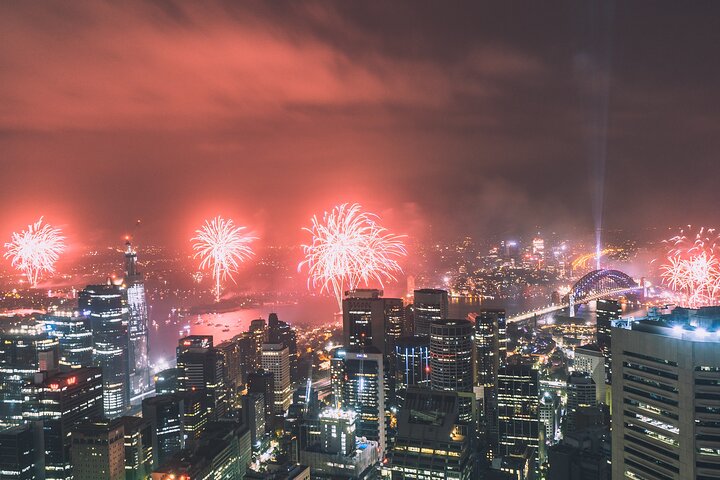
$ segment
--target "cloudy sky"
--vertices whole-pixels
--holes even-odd
[[[658,224],[717,223],[720,170],[720,2],[481,2],[100,2],[7,2],[0,3],[0,229],[2,236],[42,215],[78,238],[117,239],[141,219],[144,237],[155,240],[186,239],[203,218],[220,213],[248,225],[271,243],[292,243],[309,217],[339,202],[359,202],[382,215],[393,229],[414,233],[433,228],[435,233],[506,234],[542,227],[591,229],[602,205],[604,227],[638,229]]]

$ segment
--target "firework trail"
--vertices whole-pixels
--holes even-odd
[[[693,236],[688,236],[683,229],[678,235],[664,241],[668,248],[665,261],[660,268],[663,281],[668,287],[682,295],[688,307],[693,308],[718,304],[720,293],[720,260],[718,256],[718,237],[713,229],[707,229],[703,227]]]
[[[32,287],[37,287],[39,276],[44,272],[50,273],[54,272],[54,265],[65,248],[64,242],[65,238],[61,234],[61,230],[48,224],[43,224],[43,216],[33,224],[28,225],[27,229],[20,232],[13,233],[11,242],[5,244],[6,251],[3,257],[11,259],[12,266],[24,273]]]
[[[216,302],[220,299],[221,282],[229,277],[233,280],[232,274],[236,273],[241,263],[251,257],[254,253],[249,244],[257,238],[243,233],[246,227],[242,226],[236,226],[230,218],[226,220],[219,216],[211,220],[206,220],[205,224],[196,231],[196,236],[192,238],[194,254],[194,258],[200,259],[200,269],[211,269],[215,284],[215,294]]]
[[[359,204],[342,204],[333,208],[331,212],[326,212],[321,220],[314,216],[311,227],[303,229],[312,235],[312,244],[303,246],[305,258],[298,266],[298,272],[307,265],[309,277],[308,283],[324,292],[333,292],[341,309],[343,291],[355,289],[362,283],[366,285],[374,281],[382,287],[384,282],[394,280],[396,274],[402,271],[397,259],[407,254],[402,240],[403,236],[398,236],[390,233],[375,221],[379,218],[372,213],[364,212]]]

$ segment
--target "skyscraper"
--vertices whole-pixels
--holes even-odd
[[[248,376],[248,392],[251,393],[262,394],[266,417],[266,424],[268,429],[272,422],[272,417],[274,413],[274,375],[270,372],[262,369],[255,372],[251,372]]]
[[[391,480],[418,479],[439,479],[468,480],[472,477],[473,467],[470,438],[462,433],[460,414],[460,400],[456,392],[411,388],[407,392],[407,398],[398,415],[398,432],[395,443],[388,453],[387,462],[383,467],[385,477]]]
[[[41,442],[42,432],[41,424],[27,424],[0,430],[0,480],[43,480],[43,455]]]
[[[339,404],[342,408],[354,410],[358,416],[356,427],[357,436],[377,441],[381,456],[386,449],[385,400],[384,384],[383,355],[376,347],[351,347],[337,350],[333,360],[335,371],[333,377],[333,389],[340,398]]]
[[[605,363],[604,356],[596,344],[590,344],[576,348],[573,364],[574,371],[586,373],[592,377],[595,383],[596,389],[596,404],[607,403],[606,399],[605,368]]]
[[[582,372],[574,372],[568,377],[567,384],[567,408],[564,431],[571,432],[575,430],[575,418],[581,408],[597,406],[596,395],[596,384],[589,374]]]
[[[270,313],[268,320],[268,343],[275,344],[282,344],[288,347],[291,383],[299,382],[298,371],[298,357],[296,333],[295,329],[286,322],[279,320],[276,313]]]
[[[148,314],[143,276],[137,269],[137,254],[128,239],[126,243],[125,258],[125,276],[124,283],[126,288],[129,324],[128,322],[129,342],[128,356],[129,362],[129,372],[132,395],[138,395],[150,390],[150,383],[148,327]]]
[[[283,344],[266,343],[262,347],[262,368],[273,374],[273,413],[276,415],[283,415],[288,409],[292,400],[292,392],[290,378],[290,370],[289,349]]]
[[[496,438],[498,426],[497,413],[497,381],[499,369],[506,364],[507,343],[506,326],[506,315],[504,310],[492,309],[483,309],[477,314],[472,314],[468,317],[475,320],[475,336],[476,384],[482,388],[482,414],[484,432],[488,439]]]
[[[130,402],[128,345],[129,345],[128,328],[128,311],[125,287],[109,284],[104,285],[89,285],[79,293],[79,308],[84,316],[90,319],[93,336],[93,364],[102,369],[103,383],[104,413],[108,418],[115,418],[120,416],[129,408]]]
[[[151,475],[153,459],[152,457],[153,447],[152,438],[154,434],[151,424],[147,419],[131,416],[124,416],[119,419],[123,426],[124,433],[125,459],[125,480],[146,480]]]
[[[430,342],[429,337],[402,337],[397,343],[395,348],[397,392],[400,399],[404,399],[404,392],[411,387],[428,387],[430,384]]]
[[[77,306],[66,303],[59,305],[53,305],[48,308],[47,314],[40,316],[39,320],[48,335],[57,339],[59,344],[59,367],[64,370],[84,367],[92,365],[92,333],[89,319],[82,315]]]
[[[429,335],[431,322],[446,319],[448,315],[448,295],[447,291],[438,289],[420,289],[414,291],[413,311],[414,321],[414,331],[415,335]]]
[[[82,424],[74,429],[71,435],[71,456],[73,464],[75,480],[125,480],[125,446],[124,429],[122,421],[118,418],[114,420],[101,420]]]
[[[58,351],[58,339],[49,336],[38,323],[31,321],[3,324],[6,329],[0,333],[0,428],[23,424],[23,400],[22,387],[40,371],[51,371],[57,369]]]
[[[524,451],[529,447],[533,450],[533,457],[537,458],[540,432],[539,413],[538,371],[525,364],[507,366],[499,370],[498,381],[498,455],[503,456],[516,455]]]
[[[598,299],[596,305],[596,330],[597,344],[605,359],[605,369],[607,381],[610,381],[612,376],[611,367],[611,331],[612,321],[620,318],[622,312],[619,304],[616,300],[604,299]]]
[[[473,422],[473,351],[473,326],[468,320],[460,320],[446,319],[433,321],[430,326],[430,371],[431,389],[436,390],[460,392],[461,396],[459,407],[459,421],[469,424]]]
[[[632,324],[630,329],[612,328],[612,478],[671,479],[703,479],[720,478],[720,338],[718,332],[720,317],[707,327],[660,320],[641,320]]]
[[[213,337],[205,335],[193,335],[180,339],[176,350],[179,386],[179,392],[188,392],[195,391],[204,392],[207,398],[208,417],[213,420],[221,417],[226,413],[228,406],[228,393],[225,381],[225,372],[224,357],[213,345]]]
[[[49,376],[37,375],[37,381],[24,387],[23,418],[28,421],[43,421],[43,429],[45,460],[45,479],[50,480],[64,480],[73,478],[73,471],[70,456],[70,432],[82,423],[103,417],[102,370],[97,367],[86,367]]]

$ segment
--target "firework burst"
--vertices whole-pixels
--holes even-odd
[[[333,292],[341,309],[344,289],[355,290],[361,283],[368,285],[374,281],[381,286],[388,281],[395,280],[395,275],[402,271],[397,258],[407,255],[401,236],[391,234],[384,228],[377,224],[378,217],[372,213],[364,212],[359,204],[342,204],[333,208],[332,212],[326,212],[321,220],[314,216],[311,227],[303,229],[312,235],[311,245],[303,245],[305,259],[298,265],[298,271],[307,265],[310,284],[324,292]]]
[[[211,220],[206,220],[205,224],[196,231],[196,236],[192,238],[194,254],[194,258],[200,259],[200,269],[211,269],[215,284],[215,299],[219,301],[222,281],[236,273],[241,263],[251,257],[254,253],[249,244],[257,238],[244,233],[245,226],[236,226],[231,219],[224,219],[219,216]]]
[[[11,259],[11,265],[25,274],[31,286],[36,287],[40,276],[43,272],[50,273],[54,272],[54,265],[65,248],[64,239],[59,228],[55,228],[48,224],[43,224],[43,217],[33,224],[28,225],[27,229],[20,232],[13,233],[11,242],[5,244],[6,251],[3,257]]]
[[[720,290],[720,261],[718,257],[718,237],[714,229],[701,228],[695,235],[688,236],[683,230],[677,235],[663,242],[668,246],[665,262],[660,266],[663,282],[669,287],[682,295],[688,307],[693,308],[710,305],[718,305]]]

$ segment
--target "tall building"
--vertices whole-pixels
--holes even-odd
[[[262,346],[262,368],[273,374],[273,411],[274,415],[279,416],[283,415],[288,409],[292,401],[292,392],[290,378],[290,370],[289,349],[282,343],[277,344],[267,343]]]
[[[448,291],[437,289],[420,289],[414,291],[413,311],[414,325],[414,331],[415,335],[430,335],[430,324],[435,321],[447,319],[448,313]]]
[[[27,421],[43,421],[43,438],[45,457],[45,479],[50,480],[68,480],[73,478],[72,463],[70,457],[70,434],[73,429],[83,423],[103,416],[102,369],[95,367],[86,367],[50,376],[38,374],[35,382],[27,385],[23,388],[24,399],[23,416]]]
[[[576,416],[580,410],[586,407],[593,407],[597,406],[596,395],[596,385],[593,379],[589,374],[581,372],[574,372],[568,377],[567,384],[567,409],[565,421],[565,432],[571,432],[575,430]]]
[[[266,430],[266,422],[265,399],[264,394],[249,392],[242,397],[242,413],[243,423],[247,425],[250,430],[251,436],[251,443],[254,450],[259,448],[265,436]]]
[[[151,389],[150,380],[148,327],[148,313],[143,276],[137,267],[137,254],[128,239],[126,243],[125,258],[125,277],[124,282],[126,289],[128,312],[128,320],[129,344],[128,353],[130,384],[132,396],[139,395]]]
[[[119,419],[123,426],[124,432],[125,462],[125,480],[144,480],[148,479],[152,471],[153,458],[152,453],[153,443],[152,439],[153,433],[152,426],[148,420],[138,417],[128,416],[124,416]]]
[[[611,369],[611,332],[612,322],[620,318],[622,314],[620,304],[616,300],[604,299],[598,299],[596,305],[596,332],[597,344],[605,359],[605,372],[608,383],[611,379],[612,374]]]
[[[536,458],[539,447],[540,430],[539,419],[539,412],[538,371],[525,364],[511,365],[500,369],[498,377],[498,455],[503,456],[509,456],[525,451],[529,446],[533,451],[533,457]]]
[[[299,454],[299,462],[310,467],[314,478],[332,480],[368,480],[376,477],[375,466],[379,459],[377,442],[360,440],[355,436],[357,415],[353,410],[326,408],[311,418],[304,419],[302,427],[303,437]]]
[[[125,440],[123,422],[119,418],[114,420],[106,420],[84,423],[76,427],[71,435],[71,455],[75,480],[125,480]]]
[[[492,439],[497,437],[498,422],[497,405],[497,381],[499,369],[506,364],[507,346],[506,323],[506,315],[505,310],[495,309],[483,309],[477,314],[472,314],[468,317],[474,321],[475,328],[474,339],[475,343],[476,377],[475,384],[482,389],[482,409],[483,429],[486,436]]]
[[[299,381],[298,364],[297,335],[295,329],[286,322],[279,320],[277,313],[271,313],[268,318],[268,343],[273,344],[282,344],[288,347],[291,383],[294,384]]]
[[[66,370],[84,367],[92,365],[92,333],[89,319],[82,315],[76,306],[65,304],[49,306],[47,314],[39,316],[39,320],[50,337],[57,338],[59,346],[59,368]]]
[[[714,325],[709,327],[671,322],[661,318],[657,320],[642,320],[632,323],[630,329],[612,328],[612,478],[670,479],[703,479],[720,478],[720,336],[718,332],[720,317],[715,317]]]
[[[402,300],[398,298],[384,298],[382,290],[372,289],[357,289],[346,292],[346,296],[343,300],[343,323],[344,345],[361,347],[374,346],[386,355],[393,355],[395,343],[402,336],[404,321],[404,309]]]
[[[404,392],[411,387],[430,387],[430,342],[429,337],[404,337],[398,340],[395,349],[395,356],[396,388],[400,406],[404,397]]]
[[[596,404],[607,403],[606,398],[605,369],[605,359],[600,349],[594,343],[576,348],[573,364],[574,371],[579,372],[586,373],[591,376],[596,386]]]
[[[430,369],[431,389],[436,390],[460,392],[459,416],[460,421],[470,425],[473,421],[473,406],[474,402],[473,393],[473,326],[468,320],[460,320],[447,319],[433,321],[430,326]]]
[[[128,311],[126,291],[124,287],[110,284],[104,285],[89,285],[79,293],[79,308],[84,316],[90,319],[93,336],[93,364],[102,369],[103,383],[104,413],[108,418],[115,418],[120,416],[130,407],[129,368],[128,347],[129,343],[128,330]]]
[[[356,424],[356,435],[378,442],[380,456],[385,452],[386,444],[385,400],[384,384],[383,355],[376,347],[352,347],[336,350],[333,360],[334,367],[333,382],[333,389],[339,399],[338,403],[341,408],[350,409],[356,412],[358,416]]]
[[[243,384],[241,369],[241,355],[239,342],[235,339],[234,339],[224,341],[216,346],[216,349],[222,354],[225,367],[226,380],[229,388],[233,392]]]
[[[38,323],[31,321],[22,321],[14,324],[5,324],[6,330],[0,332],[0,428],[19,425],[23,423],[23,404],[24,398],[22,392],[23,386],[34,378],[35,374],[42,371],[52,371],[57,369],[58,351],[58,339],[49,336]]]
[[[208,419],[218,419],[226,413],[228,406],[228,391],[225,381],[225,371],[224,356],[213,345],[213,337],[205,335],[192,335],[180,339],[176,350],[179,386],[179,392],[186,392],[199,391],[205,393],[207,399]]]
[[[547,391],[540,396],[539,403],[539,417],[541,432],[544,438],[543,439],[546,445],[550,445],[554,444],[559,421],[559,398]]]
[[[275,388],[274,375],[269,371],[261,369],[256,372],[251,372],[248,376],[248,386],[247,388],[249,393],[262,394],[265,407],[266,421],[267,428],[269,429],[272,423],[272,418],[274,414],[274,405],[275,399],[274,394]]]
[[[175,393],[179,392],[179,370],[176,368],[170,368],[158,372],[154,377],[156,395],[161,395]]]
[[[251,340],[251,349],[252,353],[250,358],[253,362],[249,371],[255,371],[262,368],[262,346],[264,343],[268,343],[268,330],[266,322],[263,318],[252,320],[248,332],[249,337]]]
[[[44,480],[42,442],[42,427],[38,424],[27,424],[0,430],[0,480]]]
[[[460,400],[456,392],[409,388],[405,402],[398,415],[398,433],[394,444],[387,454],[387,461],[383,466],[384,478],[391,480],[420,479],[439,479],[468,480],[472,478],[473,466],[470,438],[462,434],[460,414]]]

